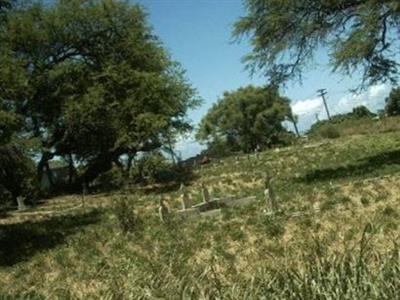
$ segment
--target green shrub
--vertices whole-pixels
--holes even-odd
[[[14,146],[0,146],[0,207],[12,203],[16,204],[16,197],[21,196],[26,197],[28,202],[32,203],[36,200],[38,193],[38,186],[36,178],[35,166],[33,160],[28,157],[23,151]]]
[[[140,159],[135,162],[135,165],[131,172],[131,177],[137,181],[143,181],[147,183],[164,182],[174,179],[178,174],[174,171],[173,166],[160,152],[156,151],[156,152],[147,153],[143,155]]]
[[[94,183],[100,190],[106,191],[118,189],[122,187],[123,187],[126,178],[121,169],[115,166],[113,166],[110,170],[106,172],[99,175],[96,179]]]
[[[140,222],[134,211],[134,207],[131,201],[125,196],[124,196],[114,201],[113,210],[118,222],[119,227],[124,234],[133,232],[137,230],[140,224]]]
[[[320,128],[319,133],[320,137],[330,139],[334,139],[340,137],[340,133],[338,129],[332,125],[328,124]]]

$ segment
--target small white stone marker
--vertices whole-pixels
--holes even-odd
[[[24,200],[25,202],[25,197],[23,197],[19,196],[18,198],[17,196],[18,210],[23,211],[21,210],[25,210],[27,209],[27,205],[26,207]]]
[[[164,198],[163,195],[161,195],[159,201],[159,216],[161,221],[164,222],[166,221],[166,218],[169,211],[164,202]]]

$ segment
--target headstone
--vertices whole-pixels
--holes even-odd
[[[185,210],[189,208],[189,199],[185,185],[182,183],[180,187],[181,195],[181,199],[182,209]]]
[[[210,200],[210,196],[209,192],[204,183],[202,183],[202,193],[203,203],[208,203]]]
[[[164,198],[163,195],[161,195],[159,201],[159,216],[161,221],[164,222],[166,221],[167,217],[169,211],[164,202]]]
[[[268,175],[265,179],[265,185],[264,196],[266,207],[268,212],[275,213],[278,209],[278,205],[275,193],[273,187],[273,181],[271,177],[269,176]]]
[[[25,197],[23,197],[19,196],[18,198],[17,196],[18,210],[23,211],[21,210],[25,210],[27,209],[27,205],[26,207],[24,200],[25,202]]]

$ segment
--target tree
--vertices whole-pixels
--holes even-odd
[[[80,181],[90,182],[101,173],[111,169],[113,163],[117,164],[123,156],[156,149],[163,145],[167,138],[171,141],[171,132],[179,134],[190,129],[186,116],[186,111],[199,103],[194,90],[186,80],[184,72],[176,62],[172,61],[148,25],[142,8],[137,5],[130,5],[124,1],[110,0],[60,0],[52,5],[45,5],[38,1],[15,5],[7,13],[6,26],[0,32],[0,102],[8,104],[8,112],[20,115],[24,123],[22,132],[27,137],[40,139],[40,159],[38,165],[38,177],[50,160],[57,156],[79,163],[83,170]]]
[[[366,106],[362,105],[359,106],[355,107],[354,107],[351,114],[353,117],[360,118],[373,117],[376,115],[370,111]]]
[[[0,206],[8,202],[12,202],[16,203],[16,198],[19,196],[29,196],[30,199],[34,198],[36,190],[35,188],[33,172],[34,168],[34,164],[27,154],[23,143],[18,143],[16,139],[16,134],[22,126],[22,121],[17,115],[7,111],[5,106],[0,106]]]
[[[388,116],[396,116],[400,115],[400,88],[393,88],[389,96],[385,100],[386,104],[385,107],[385,111]]]
[[[247,86],[231,92],[225,92],[222,98],[215,104],[211,108],[201,122],[196,137],[199,140],[208,142],[210,146],[224,142],[227,147],[232,150],[241,150],[247,152],[253,151],[259,147],[269,147],[279,142],[281,133],[286,132],[282,124],[290,112],[290,108],[288,99],[280,96],[277,88],[272,86],[262,87]]]
[[[261,69],[272,82],[281,83],[293,78],[301,78],[301,71],[312,62],[315,52],[322,47],[327,48],[330,56],[330,62],[334,71],[339,70],[351,75],[355,70],[361,70],[363,75],[362,86],[388,81],[393,82],[398,81],[398,64],[395,59],[395,54],[399,46],[398,29],[400,25],[400,2],[396,0],[330,0],[245,0],[247,13],[236,22],[233,33],[235,37],[249,36],[253,48],[252,53],[245,57],[248,67],[254,72]]]

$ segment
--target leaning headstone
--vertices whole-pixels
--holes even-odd
[[[271,177],[269,176],[267,176],[265,180],[265,185],[264,196],[266,207],[268,212],[273,213],[277,212],[278,208],[278,204],[277,202],[276,195],[273,188],[273,181]]]
[[[180,188],[181,194],[181,199],[182,209],[185,210],[189,208],[189,199],[185,185],[182,183]]]
[[[209,192],[204,183],[202,183],[202,193],[203,203],[208,203],[210,200],[210,196]]]
[[[17,197],[18,210],[23,211],[21,210],[25,210],[27,209],[27,205],[26,207],[24,200],[25,202],[25,197],[18,196],[20,197]]]
[[[159,216],[161,221],[164,222],[166,221],[167,217],[169,211],[164,202],[164,198],[161,194],[159,201]]]

